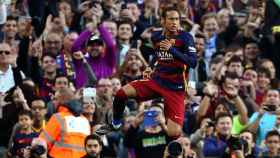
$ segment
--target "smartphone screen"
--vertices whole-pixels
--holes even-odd
[[[86,88],[84,89],[83,90],[83,97],[95,97],[96,95],[96,89],[94,88]]]
[[[144,114],[144,118],[143,125],[146,127],[150,127],[158,125],[158,123],[155,118],[157,117],[158,113],[158,111],[152,110],[147,110],[149,111],[145,111]]]

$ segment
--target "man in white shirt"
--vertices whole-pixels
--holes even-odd
[[[3,130],[0,130],[0,157],[4,157],[3,156],[6,152],[6,146],[8,142],[8,136],[10,135],[9,131],[12,129],[13,125],[16,121],[16,113],[14,113],[20,110],[20,109],[24,109],[29,106],[15,106],[15,104],[7,103],[4,99],[7,94],[7,90],[8,91],[13,87],[20,84],[21,83],[24,76],[22,72],[17,68],[12,67],[12,65],[16,63],[16,59],[17,55],[12,51],[12,49],[9,44],[5,43],[0,43],[0,126],[3,127]]]
[[[0,95],[2,95],[15,85],[15,83],[12,68],[11,64],[12,60],[11,47],[6,43],[0,43]]]

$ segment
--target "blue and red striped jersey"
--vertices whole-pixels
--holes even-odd
[[[156,63],[154,68],[154,72],[152,74],[152,79],[162,86],[174,90],[185,90],[186,82],[188,78],[188,74],[189,68],[194,68],[197,62],[196,51],[194,42],[193,38],[190,33],[183,31],[179,31],[178,34],[171,39],[167,39],[172,41],[173,45],[168,51],[164,51],[160,49],[160,42],[168,38],[160,31],[152,33],[152,40],[154,48],[154,51],[156,59]]]
[[[13,139],[13,143],[12,146],[11,151],[10,151],[13,156],[13,157],[18,158],[24,158],[23,151],[23,149],[27,147],[31,147],[31,144],[33,139],[38,137],[39,135],[40,134],[36,132],[28,133],[30,134],[23,133],[19,131],[15,134],[15,135]]]

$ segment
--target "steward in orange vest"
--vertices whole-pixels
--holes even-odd
[[[46,126],[40,134],[39,138],[46,141],[47,147],[48,155],[53,158],[80,158],[86,154],[84,146],[84,141],[86,136],[90,134],[90,125],[88,121],[85,117],[81,115],[82,107],[81,103],[77,100],[71,100],[62,105],[58,106],[58,113],[56,113],[51,117]]]

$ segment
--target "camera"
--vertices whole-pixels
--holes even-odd
[[[16,91],[16,86],[12,87],[14,88],[9,89],[6,93],[7,94],[5,98],[4,97],[4,101],[8,102],[12,102],[13,100],[13,96],[15,89]]]
[[[40,145],[35,145],[37,146],[32,147],[30,153],[31,151],[31,155],[34,156],[34,155],[38,156],[44,154],[46,152],[46,148],[45,150],[44,146]]]
[[[212,121],[208,121],[207,124],[207,128],[211,127],[215,127],[215,123]]]
[[[265,106],[265,110],[269,112],[277,111],[276,110],[276,106],[272,104],[268,104],[270,105],[263,105]]]
[[[169,143],[167,147],[168,154],[167,158],[176,158],[182,155],[183,153],[183,149],[180,143],[176,141],[173,141]]]
[[[232,136],[227,140],[227,144],[229,148],[233,151],[240,150],[242,150],[242,144],[239,138],[238,137],[234,137]]]
[[[138,48],[138,44],[137,40],[133,40],[131,46],[131,48],[136,48],[137,49]]]
[[[122,4],[121,7],[122,11],[124,9],[127,9],[127,5],[126,4]]]
[[[240,138],[241,147],[242,147],[244,154],[247,153],[248,153],[249,149],[249,145],[247,141],[248,140],[246,140],[242,138]]]

